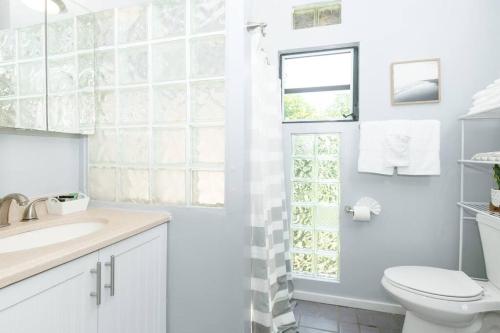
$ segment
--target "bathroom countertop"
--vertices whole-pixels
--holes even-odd
[[[0,239],[6,237],[34,230],[75,223],[90,222],[102,222],[106,225],[101,229],[91,234],[71,240],[42,247],[9,253],[0,253],[0,289],[70,261],[94,252],[125,239],[170,221],[172,217],[166,213],[136,211],[115,209],[98,208],[63,216],[45,215],[40,220],[29,222],[19,222],[7,227],[0,229]]]

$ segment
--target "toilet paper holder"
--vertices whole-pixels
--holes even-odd
[[[381,213],[382,209],[381,205],[374,199],[369,197],[362,197],[355,205],[355,206],[359,206],[368,207],[371,213],[375,215],[379,215]],[[347,205],[344,209],[346,213],[350,215],[354,215],[354,207],[352,206]]]

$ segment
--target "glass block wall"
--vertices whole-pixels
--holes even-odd
[[[224,202],[224,171],[225,149],[224,119],[225,109],[225,0],[158,0],[146,5],[106,10],[95,14],[96,72],[96,135],[88,137],[88,184],[91,197],[95,200],[188,206],[222,206]]]
[[[293,134],[292,140],[291,192],[292,242],[293,270],[295,274],[316,278],[339,279],[339,243],[340,165],[339,155],[340,139],[339,134]]]

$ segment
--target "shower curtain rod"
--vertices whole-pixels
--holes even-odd
[[[248,31],[252,31],[256,29],[260,29],[263,36],[265,36],[265,30],[267,27],[268,26],[267,23],[262,23],[248,22],[246,26],[247,30]]]

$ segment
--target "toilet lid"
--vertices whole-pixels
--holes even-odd
[[[460,271],[455,271],[430,267],[404,266],[390,268],[385,271],[384,276],[391,282],[396,285],[408,290],[431,297],[442,299],[455,300],[476,300],[482,298],[483,290],[478,284],[464,273]]]

